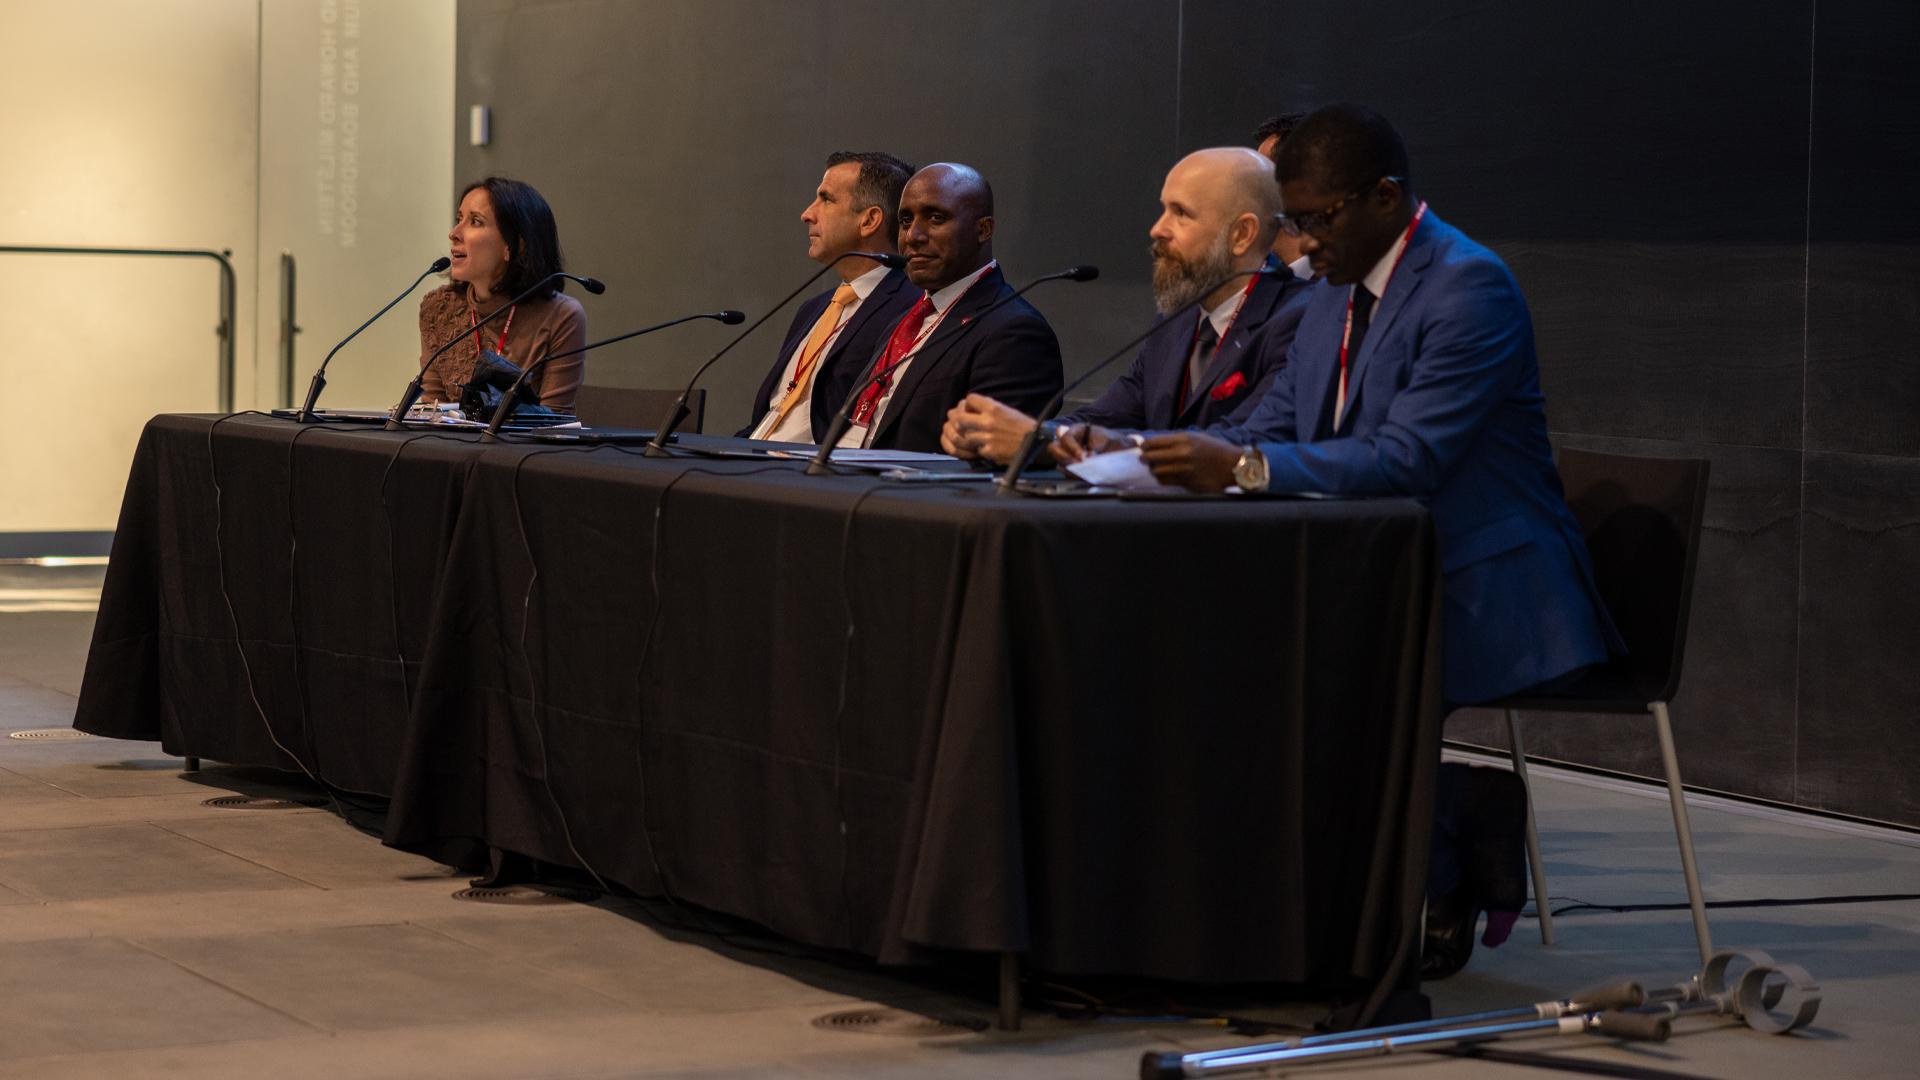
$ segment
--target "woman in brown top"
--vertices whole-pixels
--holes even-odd
[[[420,303],[421,361],[464,329],[472,331],[424,370],[422,401],[458,400],[483,348],[501,355],[523,368],[545,354],[569,351],[585,344],[585,315],[578,301],[562,293],[563,278],[476,330],[474,325],[543,278],[563,268],[555,221],[546,200],[532,187],[517,181],[490,176],[464,190],[450,234],[451,282],[426,294]],[[528,381],[546,407],[570,412],[583,375],[583,356],[577,355],[544,364]]]

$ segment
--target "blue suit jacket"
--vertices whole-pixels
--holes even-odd
[[[815,375],[810,403],[813,439],[817,440],[825,431],[834,412],[892,324],[923,294],[899,271],[889,271],[856,310],[846,326],[841,329]],[[831,287],[804,302],[796,313],[774,362],[759,388],[746,426],[737,435],[747,437],[764,417],[777,393],[784,389],[780,381],[796,348],[810,333],[835,292]]]
[[[1549,680],[1625,649],[1596,592],[1583,535],[1565,502],[1548,441],[1530,314],[1516,282],[1499,258],[1429,212],[1418,227],[1374,312],[1368,335],[1351,363],[1348,409],[1338,432],[1330,428],[1348,288],[1316,289],[1280,375],[1243,425],[1227,425],[1213,432],[1238,443],[1257,443],[1269,462],[1271,491],[1413,496],[1425,499],[1435,523],[1444,582],[1444,694],[1454,705],[1490,700]]]
[[[1184,410],[1179,407],[1180,386],[1198,316],[1191,312],[1177,320],[1178,332],[1163,319],[1143,343],[1131,366],[1094,400],[1065,419],[1123,429],[1188,427],[1244,421],[1266,389],[1268,380],[1281,368],[1315,283],[1302,281],[1283,268],[1260,278],[1197,386],[1190,391]]]

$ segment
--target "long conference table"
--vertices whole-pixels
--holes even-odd
[[[673,459],[647,459],[628,447],[567,447],[239,415],[159,415],[147,425],[131,468],[75,723],[95,735],[159,741],[170,754],[308,773],[336,790],[388,798],[385,843],[466,867],[503,852],[585,870],[644,896],[668,896],[753,921],[797,941],[908,965],[960,953],[1002,955],[1054,974],[1122,974],[1212,983],[1289,983],[1347,995],[1413,980],[1439,742],[1439,586],[1430,519],[1413,500],[1041,498],[994,495],[985,484],[900,484],[862,472],[814,478],[796,461],[695,456],[739,442],[688,435]]]

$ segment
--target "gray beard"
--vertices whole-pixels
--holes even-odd
[[[1231,272],[1232,261],[1224,234],[1209,250],[1192,262],[1181,261],[1170,256],[1156,254],[1153,272],[1153,286],[1156,308],[1160,315],[1167,316],[1200,300]]]

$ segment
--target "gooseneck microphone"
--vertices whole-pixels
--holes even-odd
[[[860,396],[872,385],[892,373],[874,374],[874,368],[885,351],[884,347],[871,358],[833,418],[828,429],[806,471],[807,475],[821,475],[831,473],[829,463],[832,451],[851,425],[851,413]],[[937,363],[969,332],[994,311],[1042,283],[1058,280],[1085,282],[1097,279],[1100,273],[1096,265],[1078,265],[1034,279],[971,318],[930,363]]]
[[[1181,321],[1181,316],[1197,308],[1205,298],[1232,281],[1243,277],[1267,275],[1276,272],[1263,266],[1255,269],[1235,272],[1220,279],[1194,300],[1164,318],[1077,377],[1065,384],[1036,415],[1034,428],[1028,432],[1002,474],[995,478],[996,492],[1002,494],[1016,493],[1016,481],[1038,445],[1043,426],[1061,406],[1067,394],[1154,334]]]
[[[295,418],[298,423],[313,423],[316,404],[326,385],[325,372],[332,358],[346,345],[414,291],[426,277],[446,271],[451,264],[450,258],[443,256],[434,261],[414,282],[330,350],[312,377],[304,403]]]
[[[519,303],[557,279],[565,279],[577,282],[591,294],[599,295],[605,292],[606,285],[596,278],[581,276],[565,272],[556,272],[546,276],[515,297],[438,347],[422,364],[420,370],[408,384],[401,399],[392,409],[384,426],[385,430],[399,430],[405,417],[421,393],[425,374],[435,360],[461,340],[503,313],[510,311]]]
[[[829,269],[846,258],[860,257],[874,261],[894,270],[902,269],[906,264],[905,258],[893,252],[849,251],[824,264],[791,292],[706,361],[696,370],[658,425],[654,437],[643,448],[643,455],[650,457],[669,457],[664,445],[687,415],[686,400],[702,375],[717,361],[769,318],[820,278]]]
[[[715,320],[727,325],[737,325],[745,321],[745,314],[735,309],[685,316],[651,326],[621,334],[559,353],[546,352],[525,367],[503,396],[483,434],[483,439],[495,439],[503,425],[519,403],[519,394],[522,386],[533,372],[551,360],[564,358],[691,321],[706,319]]]

